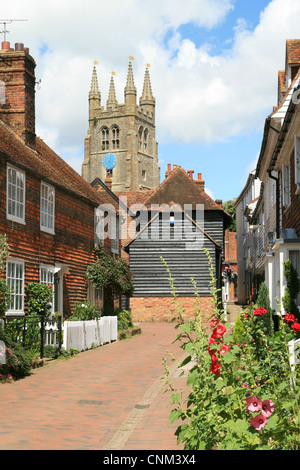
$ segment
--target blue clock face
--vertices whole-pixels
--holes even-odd
[[[112,153],[108,153],[104,155],[102,159],[102,163],[104,167],[106,170],[110,170],[112,169],[116,166],[117,160],[116,155]]]

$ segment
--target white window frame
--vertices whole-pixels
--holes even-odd
[[[40,268],[39,278],[41,284],[49,286],[50,286],[51,284],[53,293],[52,300],[51,314],[53,315],[54,313],[54,303],[55,305],[54,298],[55,288],[54,281],[54,277],[56,270],[55,266],[42,264],[41,263]]]
[[[6,283],[12,290],[11,297],[12,301],[6,313],[7,316],[12,315],[17,315],[24,316],[24,292],[25,270],[25,265],[24,261],[8,258],[6,262]],[[9,264],[13,265],[14,272],[9,277],[10,271]],[[17,268],[19,268],[19,276],[17,276]]]
[[[282,202],[284,207],[286,208],[290,205],[291,201],[290,180],[290,165],[282,165]]]
[[[26,181],[26,176],[25,171],[21,170],[13,165],[7,164],[7,170],[6,203],[6,215],[7,219],[25,225],[25,203]],[[12,172],[15,172],[15,184],[12,180]],[[23,182],[23,187],[17,184],[18,180]],[[22,215],[17,215],[17,212],[22,208]],[[14,204],[14,210],[11,209]]]
[[[99,245],[103,246],[104,244],[104,211],[102,211],[99,207],[94,209],[94,244],[95,246]]]
[[[41,180],[40,193],[40,229],[45,232],[52,234],[55,234],[55,188],[51,185],[48,184]],[[52,201],[50,197],[51,193],[54,196]],[[46,224],[44,221],[46,218]],[[52,222],[49,225],[49,221]]]
[[[300,194],[300,136],[295,135],[294,150],[294,156],[295,174],[296,194]]]

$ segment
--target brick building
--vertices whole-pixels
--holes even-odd
[[[26,311],[26,303],[24,297],[24,287],[31,281],[54,285],[54,303],[53,310],[62,312],[67,316],[72,313],[74,303],[88,299],[98,300],[101,308],[102,293],[96,292],[93,287],[88,285],[85,275],[86,268],[94,261],[95,227],[95,212],[101,204],[112,200],[107,192],[99,193],[79,175],[41,139],[35,134],[35,62],[23,44],[16,44],[13,49],[8,42],[3,42],[0,54],[0,77],[1,89],[0,112],[0,233],[8,236],[9,256],[4,274],[8,283],[14,290],[12,303],[7,314],[23,315]],[[113,247],[110,240],[106,238],[105,245],[108,251],[114,250],[114,256],[119,256],[119,243]]]
[[[284,262],[289,258],[300,275],[300,109],[299,105],[300,89],[300,40],[286,40],[286,54],[285,69],[278,72],[278,101],[271,114],[266,118],[261,149],[256,168],[251,179],[251,187],[256,187],[255,198],[246,202],[242,193],[236,202],[238,246],[243,246],[243,251],[238,251],[238,264],[242,272],[238,272],[238,282],[244,284],[240,286],[239,291],[244,293],[244,300],[251,297],[255,298],[261,281],[265,281],[269,290],[271,305],[273,309],[279,312],[278,304],[276,298],[280,299],[280,311],[284,312],[282,301],[286,288],[286,280],[284,274]],[[300,294],[296,302],[300,308]],[[248,260],[247,267],[241,260]]]

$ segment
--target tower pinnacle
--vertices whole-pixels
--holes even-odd
[[[147,67],[145,73],[144,82],[143,91],[142,95],[140,99],[140,104],[145,103],[149,103],[154,104],[155,100],[155,98],[153,97],[150,79],[150,76],[148,66]]]
[[[130,60],[128,68],[127,81],[126,86],[124,91],[125,95],[125,104],[131,106],[136,104],[136,97],[137,91],[134,83],[134,79],[132,65],[131,60]]]
[[[109,93],[107,103],[107,107],[111,107],[111,109],[114,105],[118,105],[117,98],[116,100],[115,86],[114,84],[113,73],[111,77],[110,84]]]

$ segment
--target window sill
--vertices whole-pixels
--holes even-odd
[[[25,219],[20,219],[16,217],[12,216],[8,214],[6,216],[7,220],[9,220],[16,223],[23,225],[26,225]]]
[[[43,232],[53,235],[55,235],[55,231],[47,228],[45,227],[40,227],[40,230]]]

